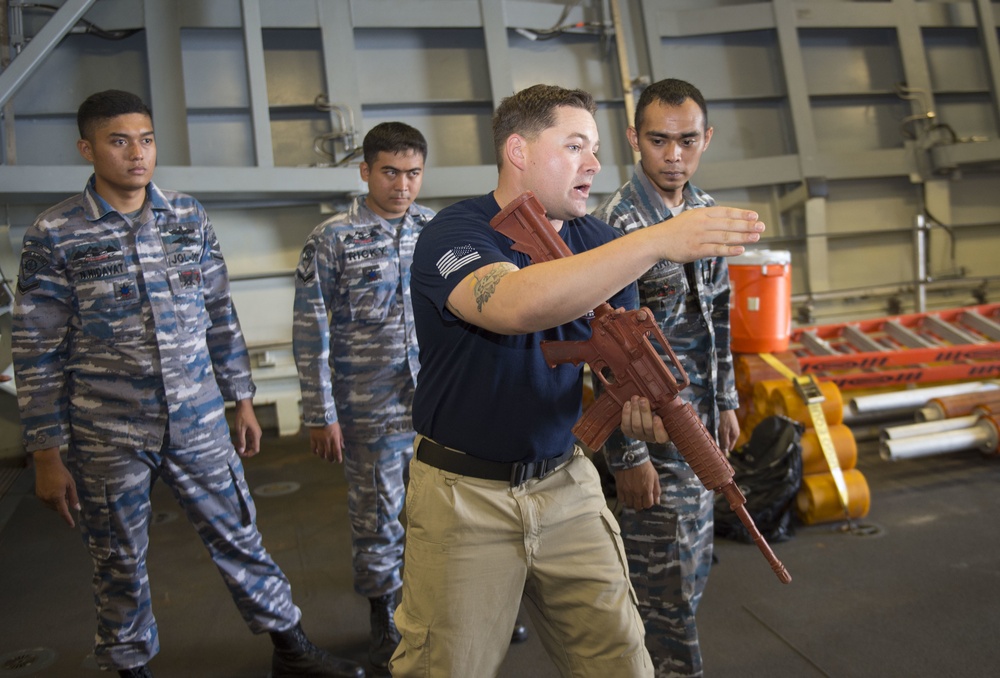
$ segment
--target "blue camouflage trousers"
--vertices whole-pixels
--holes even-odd
[[[710,572],[713,548],[713,493],[705,488],[687,463],[679,459],[664,459],[654,455],[650,458],[660,476],[661,492],[660,503],[641,511],[623,508],[618,518],[629,562],[630,577],[638,599],[638,606],[646,629],[646,647],[652,657],[656,678],[701,677],[703,672],[695,615]]]
[[[345,440],[344,470],[348,485],[348,510],[351,526],[354,587],[357,593],[369,598],[378,597],[397,590],[402,587],[402,569],[405,532],[400,517],[404,502],[410,461],[413,455],[413,432],[388,433],[374,441]]]
[[[287,629],[299,622],[302,613],[292,601],[289,582],[264,548],[256,523],[256,509],[244,477],[243,466],[228,438],[186,449],[171,448],[167,443],[158,451],[126,449],[99,443],[73,441],[68,456],[80,499],[82,536],[94,563],[93,585],[97,614],[95,653],[98,665],[106,669],[128,668],[147,663],[159,650],[157,628],[152,609],[146,564],[151,514],[150,493],[154,482],[162,476],[210,553],[246,623],[254,633]]]

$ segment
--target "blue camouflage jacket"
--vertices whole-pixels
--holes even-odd
[[[43,212],[25,234],[15,299],[12,338],[18,401],[26,449],[30,452],[67,443],[71,437],[127,447],[159,449],[167,432],[174,446],[187,446],[228,434],[223,401],[251,398],[255,392],[245,343],[230,295],[228,275],[214,230],[203,207],[193,197],[147,185],[147,200],[134,219],[118,213],[95,192],[93,175],[83,192]]]
[[[640,305],[651,309],[663,333],[692,382],[680,395],[697,411],[713,436],[718,436],[719,411],[736,409],[738,404],[730,343],[729,303],[730,299],[729,271],[725,256],[698,260],[686,265],[663,260],[648,271],[638,281]],[[594,214],[623,234],[670,219],[672,215],[638,163],[632,179],[600,204]],[[648,446],[639,441],[630,441],[617,432],[609,440],[606,450],[610,469],[620,470],[637,466],[645,462],[650,453],[667,458],[682,459],[673,444]],[[707,194],[689,183],[683,189],[684,209],[713,206],[716,202]]]
[[[293,347],[300,381],[304,424],[317,427],[340,421],[345,437],[368,440],[376,439],[385,433],[412,430],[412,398],[419,368],[419,361],[410,291],[410,272],[417,236],[435,212],[413,203],[399,225],[393,226],[366,207],[366,194],[356,198],[347,210],[318,225],[306,240],[296,272],[293,335]]]

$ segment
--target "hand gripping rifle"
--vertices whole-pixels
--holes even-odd
[[[706,488],[724,495],[781,582],[790,583],[791,576],[772,551],[745,508],[746,499],[736,484],[732,467],[692,407],[677,396],[689,383],[688,377],[647,307],[629,311],[615,310],[606,302],[595,309],[591,323],[592,335],[587,341],[542,341],[541,348],[550,368],[567,362],[576,365],[586,361],[606,389],[573,428],[574,435],[590,449],[598,450],[620,424],[622,405],[636,395],[648,399],[655,414],[659,415],[670,438]],[[546,218],[544,208],[531,191],[527,191],[507,205],[490,223],[499,232],[514,241],[512,249],[527,254],[535,264],[573,255]],[[648,338],[651,333],[683,380],[679,383]]]

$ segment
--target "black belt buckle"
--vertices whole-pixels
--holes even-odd
[[[515,488],[521,485],[529,479],[533,477],[533,472],[535,463],[531,462],[525,463],[517,462],[512,464],[510,479],[510,487]]]
[[[517,462],[512,464],[510,480],[510,486],[513,488],[519,486],[528,480],[534,478],[543,479],[557,467],[569,458],[570,453],[565,453],[555,458],[548,458],[533,462]]]

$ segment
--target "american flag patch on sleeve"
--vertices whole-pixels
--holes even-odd
[[[442,256],[436,263],[437,268],[442,277],[446,278],[452,273],[466,265],[481,258],[479,253],[470,245],[463,245],[452,249]]]

